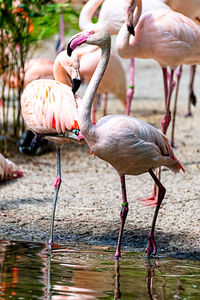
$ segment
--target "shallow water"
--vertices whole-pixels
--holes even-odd
[[[70,299],[78,299],[82,300],[89,299],[182,299],[200,299],[200,261],[181,260],[169,258],[155,259],[147,260],[144,254],[126,252],[118,263],[113,260],[114,252],[106,249],[82,246],[78,248],[71,246],[55,246],[51,256],[46,245],[42,244],[5,241],[0,241],[0,299],[51,299],[55,300]]]

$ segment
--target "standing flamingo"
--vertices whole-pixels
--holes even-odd
[[[55,60],[53,68],[55,80],[46,79],[41,79],[33,81],[26,86],[22,95],[21,100],[22,114],[27,125],[33,132],[54,142],[57,147],[57,177],[54,186],[55,190],[53,200],[53,205],[51,223],[51,230],[49,244],[51,246],[53,242],[53,234],[55,211],[58,194],[61,182],[60,157],[60,145],[68,142],[72,139],[78,140],[77,135],[72,131],[78,129],[77,116],[77,108],[81,99],[75,95],[75,93],[79,87],[80,83],[78,68],[79,68],[79,59],[75,56],[71,58],[68,57],[66,51],[64,51],[59,54]],[[71,80],[72,82],[72,89],[71,86]]]
[[[129,5],[127,9],[127,20],[122,27],[117,37],[117,46],[120,56],[126,58],[130,57],[147,58],[151,58],[157,61],[162,68],[164,81],[166,113],[162,122],[162,130],[165,134],[170,122],[170,104],[173,87],[173,79],[174,71],[180,64],[198,64],[200,61],[199,47],[200,37],[200,31],[198,26],[189,18],[181,14],[169,9],[158,9],[149,11],[141,16],[142,4],[142,0],[128,0]],[[168,89],[167,74],[167,67],[170,66],[171,72],[169,85]],[[129,30],[135,28],[135,38],[131,35],[126,26],[128,25]]]
[[[114,167],[120,176],[122,192],[121,224],[115,258],[118,259],[121,255],[120,250],[121,246],[121,242],[124,226],[128,211],[128,205],[126,193],[125,179],[125,175],[137,175],[149,172],[157,186],[159,191],[158,196],[158,200],[149,236],[146,250],[148,255],[156,253],[156,245],[154,237],[154,231],[157,217],[160,206],[165,194],[165,189],[152,170],[161,166],[165,166],[177,173],[180,169],[184,170],[174,154],[169,142],[164,134],[152,126],[145,122],[129,116],[123,115],[110,115],[102,118],[94,125],[91,120],[91,108],[93,100],[99,84],[103,76],[109,59],[111,40],[110,35],[106,32],[102,32],[86,31],[75,35],[71,39],[68,45],[68,55],[71,55],[72,51],[78,46],[84,43],[100,46],[102,55],[99,63],[88,86],[78,110],[78,120],[81,132],[86,141],[96,156],[109,163]]]
[[[199,49],[200,39],[200,29],[191,19],[170,9],[155,9],[141,15],[142,5],[142,0],[127,0],[127,19],[126,21],[120,30],[117,37],[117,46],[119,55],[124,58],[136,57],[141,58],[151,58],[157,61],[161,66],[163,73],[165,104],[165,114],[161,124],[163,134],[166,134],[171,118],[170,106],[173,87],[173,78],[175,69],[182,64],[187,64],[191,65],[200,63],[200,53]],[[156,197],[154,192],[152,198],[147,199],[151,205],[156,203]],[[167,67],[171,68],[170,78],[168,83],[168,76]],[[135,33],[134,37],[130,32]]]
[[[0,155],[0,181],[3,181],[15,179],[23,176],[23,173],[13,162],[6,158],[1,154]]]

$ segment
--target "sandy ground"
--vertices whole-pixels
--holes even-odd
[[[62,148],[62,182],[57,205],[55,227],[55,243],[80,242],[115,247],[117,240],[120,223],[120,207],[121,199],[120,182],[116,171],[103,161],[90,155],[88,147],[83,145],[67,144]],[[192,254],[200,258],[200,160],[199,156],[200,148],[200,135],[199,131],[200,117],[199,101],[193,110],[195,115],[191,118],[186,118],[189,74],[189,67],[184,67],[179,100],[176,133],[176,146],[175,153],[186,169],[186,173],[174,174],[167,169],[163,169],[162,176],[162,182],[167,190],[157,221],[155,236],[157,241],[159,254]],[[0,239],[6,239],[47,242],[49,237],[50,218],[52,205],[53,185],[56,175],[56,153],[52,152],[36,157],[24,156],[16,151],[10,154],[13,161],[20,166],[24,173],[23,177],[15,181],[2,183],[0,187],[1,191],[0,206]],[[135,83],[136,87],[134,103],[132,104],[131,115],[149,122],[159,129],[164,110],[162,74],[158,65],[154,61],[136,60],[136,68]],[[129,212],[126,223],[122,249],[127,250],[144,250],[154,211],[154,207],[146,207],[138,200],[151,195],[153,183],[148,173],[136,177],[127,176],[127,190],[129,202]],[[111,97],[109,101],[108,108],[108,114],[124,113],[123,108],[119,102]],[[199,74],[198,70],[195,89],[198,98],[200,99]],[[128,60],[123,65],[128,71]],[[101,108],[98,113],[99,118],[102,114]],[[167,134],[170,138],[170,128]],[[83,94],[83,87],[79,94]]]

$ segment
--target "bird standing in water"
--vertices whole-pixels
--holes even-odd
[[[52,141],[56,144],[57,154],[57,177],[54,186],[55,189],[53,201],[53,205],[51,223],[51,231],[49,245],[51,246],[53,242],[53,233],[55,213],[56,203],[61,182],[60,155],[60,146],[68,142],[75,141],[79,142],[78,134],[77,109],[81,99],[75,94],[80,85],[79,64],[78,56],[68,57],[66,51],[62,51],[56,58],[54,64],[53,69],[55,80],[47,79],[41,79],[33,81],[26,86],[22,95],[21,100],[22,114],[27,125],[39,138],[43,137]],[[37,137],[33,144],[33,148],[37,143]]]
[[[129,116],[123,115],[110,115],[102,118],[94,125],[91,120],[91,109],[95,94],[107,66],[110,54],[111,39],[109,33],[103,32],[86,31],[75,35],[71,38],[68,47],[68,55],[71,55],[73,50],[83,43],[100,46],[102,53],[101,58],[97,67],[91,79],[78,110],[78,121],[82,135],[95,155],[112,165],[118,173],[121,181],[122,197],[121,224],[115,258],[119,259],[121,255],[120,248],[125,221],[128,213],[128,206],[125,181],[125,175],[138,175],[149,171],[149,173],[158,187],[158,199],[149,236],[146,250],[148,255],[156,253],[156,245],[154,235],[154,231],[158,212],[166,191],[164,187],[154,173],[153,169],[161,166],[165,166],[176,173],[181,169],[185,171],[175,156],[167,138],[162,132],[145,122]]]

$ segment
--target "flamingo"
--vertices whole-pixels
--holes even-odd
[[[152,10],[141,15],[142,5],[142,0],[129,0],[127,3],[127,19],[118,34],[116,42],[119,55],[124,58],[136,57],[148,59],[149,58],[153,59],[159,63],[162,69],[163,73],[165,104],[165,114],[161,123],[162,132],[166,134],[171,118],[170,104],[173,88],[173,78],[175,69],[182,64],[186,64],[190,65],[200,63],[200,57],[199,47],[200,37],[200,29],[191,19],[181,14],[170,9],[158,9]],[[150,205],[154,205],[156,202],[155,187],[151,198],[146,199]],[[169,81],[168,80],[167,66],[171,69]],[[135,37],[128,31],[135,32]]]
[[[125,115],[109,115],[102,118],[94,125],[91,120],[91,108],[93,100],[99,84],[102,78],[109,60],[111,40],[110,35],[106,32],[84,31],[73,36],[68,45],[68,55],[71,55],[74,49],[84,43],[99,46],[102,52],[101,58],[78,108],[78,121],[81,132],[85,140],[96,156],[105,161],[111,164],[120,176],[122,195],[121,224],[115,258],[119,259],[121,255],[120,251],[122,236],[126,218],[128,213],[128,205],[126,193],[125,175],[138,175],[149,171],[149,173],[158,187],[158,200],[155,211],[150,232],[148,238],[146,250],[149,256],[156,253],[156,244],[154,236],[154,231],[158,212],[166,191],[164,187],[154,173],[153,169],[161,166],[165,166],[176,173],[181,169],[185,170],[175,156],[167,138],[163,133],[149,124],[141,120]]]
[[[53,69],[55,80],[45,79],[40,79],[33,81],[27,85],[22,94],[21,101],[22,115],[28,127],[35,133],[39,135],[39,138],[44,137],[52,141],[56,144],[57,156],[57,177],[54,186],[55,190],[53,199],[53,203],[50,232],[49,247],[51,248],[53,241],[53,235],[55,212],[56,204],[59,190],[61,183],[60,156],[60,146],[73,140],[75,141],[79,141],[79,137],[77,137],[76,131],[78,130],[77,115],[77,108],[81,99],[75,94],[80,85],[79,72],[78,73],[79,63],[78,57],[74,55],[73,57],[69,58],[65,50],[60,53],[56,58],[53,67]],[[37,140],[35,140],[33,146],[37,145]],[[72,82],[72,89],[71,86],[71,80]]]
[[[122,27],[117,37],[117,49],[121,57],[127,58],[131,57],[146,58],[151,58],[157,61],[162,68],[164,81],[166,113],[162,122],[162,131],[166,134],[170,121],[170,103],[173,86],[173,79],[174,71],[180,64],[198,64],[200,61],[199,47],[200,31],[198,26],[189,18],[181,14],[169,9],[158,9],[149,11],[141,16],[142,2],[141,0],[129,0],[128,2],[127,15],[127,20]],[[169,85],[168,89],[167,76],[167,67],[170,66],[171,72]],[[135,31],[135,37],[131,36],[131,35],[127,28],[127,26],[132,29],[136,26]]]
[[[125,17],[124,4],[122,0],[89,0],[82,9],[80,13],[79,20],[79,27],[83,30],[96,30],[94,31],[102,30],[106,31],[111,35],[117,35],[120,29],[125,21]],[[129,75],[130,79],[130,83],[127,91],[126,98],[126,114],[130,115],[130,109],[131,103],[134,93],[134,58],[130,58],[130,73]],[[169,7],[159,0],[143,0],[143,8],[142,13],[143,13],[151,9],[161,7],[165,8]],[[98,21],[97,23],[92,23],[92,18],[95,12],[100,5],[102,4],[99,14]]]
[[[1,153],[0,155],[0,181],[3,181],[15,179],[23,176],[23,172],[11,161],[7,158],[5,158]]]

